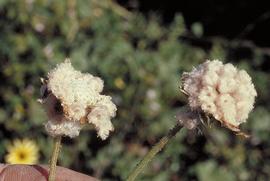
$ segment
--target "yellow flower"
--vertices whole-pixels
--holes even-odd
[[[6,162],[10,164],[33,164],[37,163],[38,159],[38,147],[35,142],[32,141],[28,139],[18,140],[17,138],[13,143],[13,145],[10,145],[7,147],[8,153],[5,158]]]

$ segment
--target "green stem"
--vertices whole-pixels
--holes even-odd
[[[54,146],[53,151],[51,157],[50,163],[49,174],[49,179],[47,180],[51,181],[55,181],[56,173],[57,162],[58,156],[60,152],[61,146],[61,139],[62,137],[60,136],[58,136],[54,138]]]
[[[152,147],[150,151],[149,151],[139,163],[136,167],[129,175],[127,179],[127,181],[134,181],[138,175],[142,172],[147,165],[155,156],[155,155],[163,149],[169,141],[170,139],[174,137],[179,130],[183,127],[182,125],[178,123],[167,133],[167,135],[160,139],[160,140],[157,144]]]

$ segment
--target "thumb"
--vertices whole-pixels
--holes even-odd
[[[0,165],[0,180],[3,181],[47,181],[48,177],[48,168],[47,166],[39,165]],[[74,171],[63,167],[57,167],[56,174],[56,181],[98,181],[98,179]]]

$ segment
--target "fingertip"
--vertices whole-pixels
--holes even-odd
[[[7,165],[5,164],[0,163],[0,174],[1,174],[3,170],[4,170]]]
[[[3,181],[15,181],[13,180],[20,181],[30,181],[28,180],[35,181],[44,181],[48,180],[48,167],[44,165],[8,165],[0,164],[0,180]],[[99,180],[95,178],[63,167],[57,167],[56,174],[56,181],[97,181]]]
[[[0,180],[3,181],[14,181],[12,180],[21,181],[30,181],[28,180],[35,181],[46,181],[47,179],[37,170],[32,166],[30,165],[7,165],[2,171],[0,176]]]

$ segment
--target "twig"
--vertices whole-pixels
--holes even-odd
[[[54,146],[53,151],[50,162],[49,177],[48,181],[55,181],[56,173],[57,162],[58,156],[60,152],[61,146],[61,139],[62,137],[60,136],[58,136],[54,138]]]
[[[178,123],[168,132],[168,134],[161,139],[160,140],[157,144],[152,147],[151,149],[144,157],[130,174],[127,179],[127,181],[134,181],[136,178],[144,169],[152,160],[156,155],[159,152],[163,149],[170,140],[170,139],[174,137],[178,131],[180,131],[183,126],[182,125]]]

